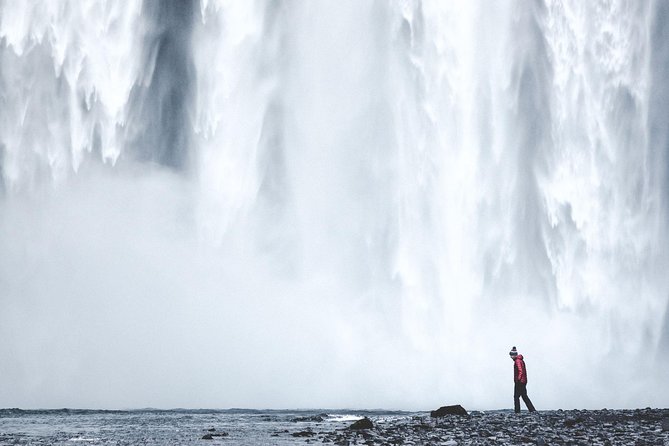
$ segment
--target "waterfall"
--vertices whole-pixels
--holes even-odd
[[[664,21],[669,11],[663,2],[603,1],[462,2],[454,1],[244,1],[122,2],[105,0],[0,2],[0,336],[1,372],[14,386],[0,392],[0,406],[345,407],[433,408],[447,401],[483,409],[509,406],[509,347],[516,344],[527,359],[532,397],[539,408],[665,405],[669,395],[661,385],[669,351],[668,186],[669,47]],[[649,385],[659,392],[643,397]]]

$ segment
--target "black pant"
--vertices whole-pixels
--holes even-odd
[[[532,412],[536,410],[533,405],[527,394],[526,384],[516,382],[514,390],[514,409],[516,413],[520,413],[520,398],[521,396],[529,411]]]

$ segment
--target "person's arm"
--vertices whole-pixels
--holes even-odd
[[[522,379],[524,371],[524,365],[521,361],[517,361],[515,362],[516,370],[516,382],[522,382]]]

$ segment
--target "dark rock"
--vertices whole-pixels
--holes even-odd
[[[467,416],[468,414],[466,410],[460,405],[452,405],[448,406],[443,406],[436,410],[430,412],[430,416],[433,418],[438,418],[450,415]]]
[[[294,422],[320,422],[324,421],[324,417],[321,415],[314,415],[316,416],[298,417],[293,418],[289,421]]]
[[[229,435],[227,432],[216,432],[216,428],[210,428],[206,430],[211,433],[205,435],[202,439],[213,439],[213,437],[225,437]]]
[[[225,437],[229,436],[229,433],[225,432],[219,432],[221,433],[216,433],[210,434],[214,437]]]
[[[661,425],[662,427],[662,431],[669,431],[669,417],[665,417],[663,418],[662,419]]]
[[[291,434],[294,437],[311,437],[317,435],[313,432],[308,430],[305,431],[295,432]]]
[[[575,418],[570,418],[565,420],[564,422],[564,426],[567,427],[573,427],[577,424],[581,423],[585,420],[581,417],[577,417]]]
[[[372,422],[369,418],[365,417],[362,419],[358,420],[352,424],[349,428],[349,429],[354,430],[369,429],[373,429],[374,427]]]

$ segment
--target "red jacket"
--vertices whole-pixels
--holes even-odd
[[[527,384],[528,380],[527,379],[527,372],[525,364],[523,359],[523,355],[518,354],[514,360],[514,382],[519,383]]]

